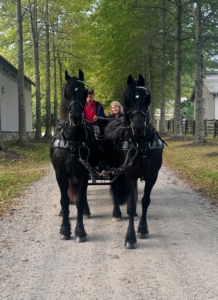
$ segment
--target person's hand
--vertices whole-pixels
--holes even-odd
[[[98,120],[98,116],[96,114],[93,118],[93,122],[96,122]]]

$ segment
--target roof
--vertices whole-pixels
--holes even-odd
[[[207,74],[211,74],[209,75],[214,74],[218,74],[218,69],[210,68],[206,68],[205,72],[203,73]]]
[[[205,86],[207,87],[211,95],[212,94],[217,94],[218,92],[218,79],[210,78],[206,79],[208,78],[205,78],[204,81]]]
[[[218,94],[218,78],[208,77],[206,78],[204,78],[203,81],[204,84],[207,88],[210,94]],[[195,88],[193,88],[192,92],[189,99],[190,101],[194,101],[195,97]]]
[[[12,64],[1,55],[0,56],[0,60],[4,61],[6,64],[10,66],[17,71],[19,70]],[[25,75],[24,74],[25,79],[31,83],[31,84],[35,86],[35,83],[29,78]]]

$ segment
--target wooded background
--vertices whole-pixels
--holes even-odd
[[[59,107],[62,89],[64,82],[64,71],[67,69],[71,75],[77,75],[80,68],[85,72],[85,84],[95,90],[96,99],[103,103],[106,112],[111,101],[116,100],[121,101],[123,90],[126,84],[127,75],[131,74],[136,78],[140,72],[146,79],[146,85],[152,96],[152,103],[150,107],[150,114],[153,121],[156,108],[161,109],[160,133],[164,134],[166,130],[165,114],[170,103],[174,102],[174,134],[182,137],[181,122],[181,97],[189,97],[194,87],[196,96],[195,142],[205,142],[203,112],[202,85],[203,71],[205,67],[217,68],[218,22],[218,0],[201,1],[165,0],[76,0],[72,1],[66,0],[13,0],[0,1],[0,54],[20,69],[19,64],[23,57],[24,73],[36,83],[36,88],[33,95],[35,104],[33,108],[36,130],[36,139],[41,138],[41,126],[46,125],[46,137],[51,136],[52,127],[56,124],[59,118]]]

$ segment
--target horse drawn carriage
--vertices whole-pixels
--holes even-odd
[[[139,74],[138,80],[134,80],[130,74],[127,79],[127,86],[124,91],[123,102],[125,117],[112,121],[105,127],[104,134],[96,137],[92,124],[84,120],[83,113],[86,100],[87,90],[84,83],[84,73],[79,69],[79,77],[70,77],[67,70],[65,74],[66,83],[61,104],[61,122],[56,126],[55,137],[52,143],[50,156],[56,175],[56,179],[59,186],[61,197],[60,201],[62,210],[62,221],[60,232],[62,239],[70,239],[71,233],[71,226],[69,220],[69,207],[70,201],[74,201],[77,207],[77,218],[75,230],[76,242],[86,242],[86,233],[83,221],[83,214],[90,214],[87,196],[87,186],[94,184],[110,184],[114,203],[112,216],[115,220],[121,218],[120,205],[126,203],[129,217],[129,223],[125,239],[125,248],[130,249],[136,249],[136,235],[134,225],[134,217],[136,213],[136,204],[137,184],[138,178],[145,182],[144,193],[142,199],[142,215],[139,222],[138,231],[139,238],[144,239],[148,237],[147,210],[150,203],[150,195],[157,178],[162,162],[163,142],[151,124],[148,109],[151,100],[149,91],[145,87],[144,77]]]

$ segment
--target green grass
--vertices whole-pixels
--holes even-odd
[[[205,195],[211,197],[214,203],[218,204],[218,141],[215,139],[207,139],[207,143],[205,145],[197,146],[193,144],[192,137],[187,139],[177,140],[166,139],[168,146],[164,150],[164,162],[170,167],[177,171],[178,175],[186,179],[188,183],[197,189]]]
[[[6,152],[0,152],[0,213],[1,213],[10,206],[13,201],[13,197],[19,197],[23,189],[24,189],[31,183],[40,179],[46,172],[46,165],[50,164],[49,152],[49,148],[50,144],[43,142],[38,142],[16,143],[9,142],[5,144],[6,148]]]

